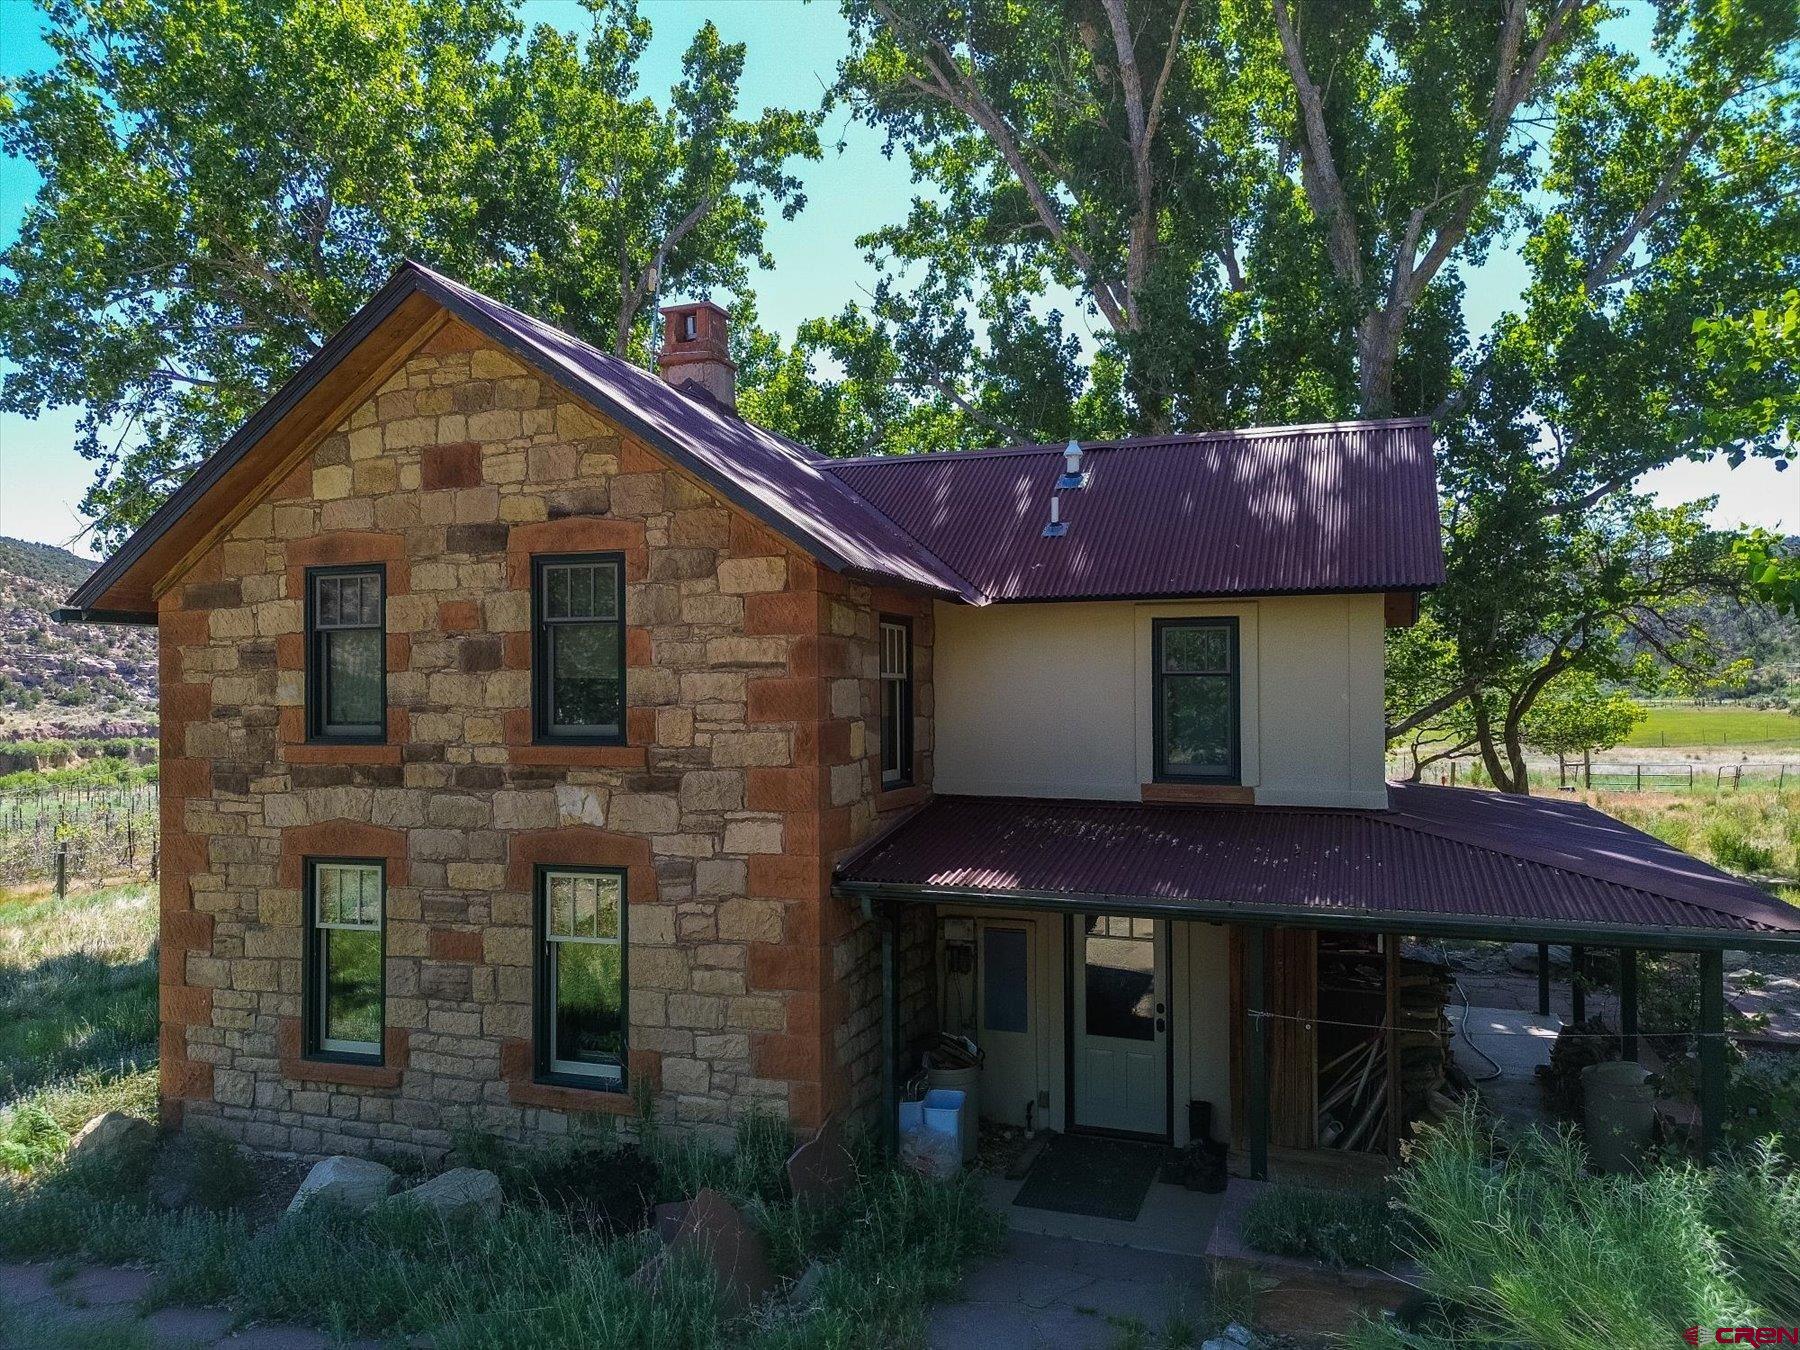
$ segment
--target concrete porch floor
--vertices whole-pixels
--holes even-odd
[[[1482,1101],[1496,1114],[1513,1125],[1555,1127],[1536,1077],[1537,1066],[1548,1064],[1551,1050],[1562,1024],[1560,1018],[1509,1008],[1471,1007],[1466,1014],[1458,1001],[1445,1009],[1456,1035],[1452,1049],[1457,1064],[1474,1082]],[[1483,1082],[1495,1069],[1475,1052],[1476,1046],[1500,1066],[1500,1076]]]

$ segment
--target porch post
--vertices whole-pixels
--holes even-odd
[[[1639,1026],[1638,969],[1638,950],[1631,948],[1621,948],[1618,954],[1621,1034],[1622,1040],[1622,1057],[1628,1061],[1636,1061],[1639,1056],[1638,1030]]]
[[[1722,1150],[1726,1084],[1724,1025],[1723,955],[1719,948],[1699,953],[1700,1033],[1699,1039],[1701,1136],[1704,1155],[1710,1160]]]
[[[1585,1020],[1585,991],[1582,978],[1583,974],[1585,951],[1583,947],[1571,945],[1570,949],[1571,971],[1571,1004],[1572,1022],[1577,1025]]]
[[[1250,1176],[1252,1180],[1266,1181],[1268,1173],[1269,1102],[1268,1097],[1267,1029],[1263,1015],[1268,1002],[1266,929],[1261,926],[1250,926],[1246,932],[1244,984],[1246,1012],[1249,1020],[1245,1071]]]
[[[880,1137],[886,1154],[890,1158],[896,1155],[898,1143],[898,1100],[896,1052],[898,1011],[897,948],[896,933],[897,917],[889,906],[884,906],[878,916],[881,935],[881,1086],[883,1119]]]
[[[1550,977],[1550,943],[1538,943],[1537,948],[1537,966],[1538,1016],[1549,1017],[1551,1002]]]

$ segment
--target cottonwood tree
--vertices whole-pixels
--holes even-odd
[[[1647,716],[1647,710],[1622,689],[1605,687],[1599,679],[1587,671],[1578,671],[1553,680],[1543,689],[1523,724],[1527,743],[1557,756],[1559,767],[1565,774],[1568,761],[1574,757],[1582,760],[1584,785],[1591,779],[1591,757],[1594,752],[1609,749],[1625,741]]]
[[[0,344],[14,363],[0,405],[30,417],[56,405],[81,407],[77,448],[98,467],[84,506],[102,543],[117,542],[376,289],[404,255],[439,265],[621,354],[643,355],[659,287],[740,288],[760,263],[768,210],[798,211],[804,200],[786,162],[818,155],[815,114],[737,111],[743,52],[703,24],[664,107],[637,90],[637,68],[651,31],[630,0],[592,0],[590,29],[578,39],[544,26],[527,35],[501,0],[280,0],[241,6],[198,0],[52,0],[44,10],[53,65],[0,87],[0,147],[33,165],[43,181],[0,268]]]

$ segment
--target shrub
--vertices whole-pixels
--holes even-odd
[[[1243,1238],[1253,1249],[1275,1255],[1313,1259],[1340,1267],[1357,1266],[1379,1268],[1392,1263],[1398,1251],[1394,1211],[1385,1196],[1367,1192],[1345,1192],[1275,1184],[1260,1192],[1245,1211],[1242,1223]]]
[[[1410,1219],[1407,1242],[1445,1322],[1408,1330],[1367,1323],[1350,1340],[1356,1347],[1443,1350],[1465,1345],[1529,1345],[1564,1350],[1595,1346],[1672,1344],[1685,1327],[1760,1325],[1792,1316],[1800,1263],[1800,1186],[1781,1176],[1766,1152],[1708,1170],[1683,1163],[1655,1166],[1641,1175],[1595,1176],[1585,1171],[1585,1156],[1571,1133],[1502,1140],[1468,1108],[1421,1137],[1399,1179],[1400,1197]]]
[[[1720,866],[1736,872],[1764,874],[1772,870],[1775,864],[1775,850],[1751,841],[1738,821],[1720,818],[1707,827],[1704,838],[1709,853]]]
[[[37,1102],[26,1102],[0,1114],[0,1170],[24,1174],[36,1172],[60,1159],[68,1146],[70,1137],[45,1107]]]

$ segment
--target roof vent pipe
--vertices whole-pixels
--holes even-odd
[[[1057,483],[1058,490],[1077,490],[1087,485],[1087,476],[1082,470],[1082,448],[1076,440],[1071,439],[1065,448],[1065,469]]]
[[[1053,494],[1050,505],[1050,521],[1043,529],[1042,536],[1049,538],[1060,537],[1067,533],[1067,524],[1060,519],[1060,498]]]

